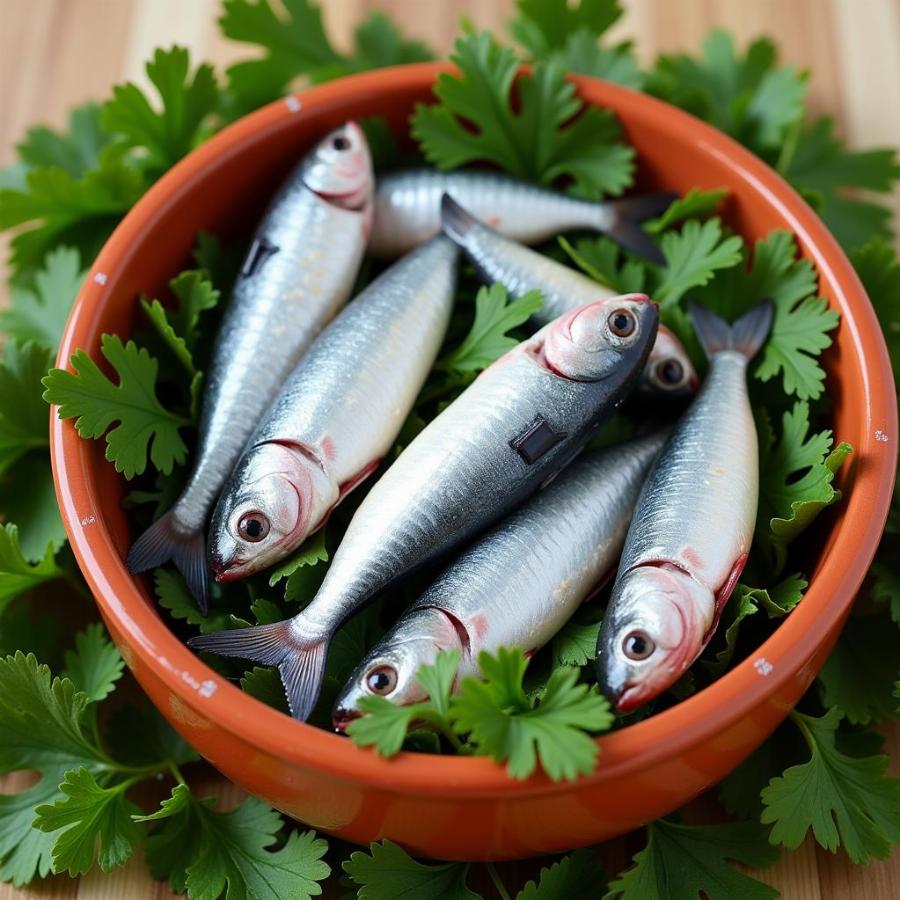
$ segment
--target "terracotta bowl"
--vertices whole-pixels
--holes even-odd
[[[852,464],[839,476],[847,498],[816,527],[821,549],[806,599],[757,651],[708,688],[659,715],[599,739],[602,757],[594,775],[574,783],[553,783],[541,774],[517,783],[486,758],[455,758],[405,753],[386,761],[338,736],[292,720],[248,696],[211,670],[172,634],[156,610],[144,579],[130,577],[122,560],[133,536],[121,505],[124,483],[103,458],[103,443],[78,439],[71,421],[52,420],[52,453],[58,496],[71,544],[113,637],[141,685],[172,725],[223,774],[294,818],[357,843],[389,837],[421,856],[470,860],[518,858],[576,847],[616,836],[672,810],[721,779],[763,741],[807,689],[834,642],[872,558],[883,529],[895,474],[897,431],[896,395],[884,342],[865,292],[841,249],[811,209],[777,174],[732,140],[690,116],[650,97],[595,80],[574,80],[584,101],[615,110],[639,156],[641,185],[686,192],[691,186],[729,188],[728,222],[751,241],[776,228],[790,229],[820,274],[822,295],[842,314],[835,347],[828,352],[836,436],[853,444]],[[128,214],[95,261],[70,317],[58,356],[62,367],[78,347],[98,358],[101,333],[129,334],[136,322],[138,293],[155,294],[186,264],[197,231],[246,233],[274,185],[317,138],[347,118],[382,114],[400,134],[416,101],[428,100],[441,64],[421,64],[350,77],[276,102],[226,129],[171,170]]]

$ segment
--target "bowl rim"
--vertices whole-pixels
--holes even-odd
[[[582,95],[588,89],[589,103],[627,106],[634,118],[651,118],[700,153],[716,156],[767,200],[787,222],[821,280],[833,283],[836,304],[854,311],[841,319],[858,354],[865,350],[859,401],[864,404],[865,438],[854,450],[856,476],[840,527],[805,598],[756,651],[709,686],[661,713],[596,739],[605,758],[592,774],[573,782],[553,782],[540,770],[524,781],[515,781],[487,757],[436,756],[405,751],[387,760],[331,732],[289,718],[248,695],[213,671],[187,648],[143,598],[100,519],[85,528],[78,510],[96,508],[97,485],[89,478],[91,443],[78,437],[72,420],[61,421],[51,408],[51,457],[58,501],[72,549],[104,617],[128,642],[128,653],[137,654],[173,694],[210,722],[275,757],[344,780],[396,793],[415,791],[421,795],[516,796],[564,792],[584,783],[612,780],[702,743],[746,715],[801,670],[849,608],[874,555],[888,512],[896,468],[897,405],[892,371],[881,329],[863,288],[847,257],[814,211],[774,170],[725,134],[685,112],[648,95],[585,76],[569,76]],[[151,220],[163,214],[189,186],[196,173],[215,160],[243,153],[248,145],[302,110],[337,110],[356,95],[429,89],[439,73],[456,71],[450,64],[438,62],[398,66],[350,76],[277,100],[230,125],[175,165],[137,202],[114,231],[89,270],[67,321],[56,364],[64,369],[75,348],[96,346],[100,335],[92,323],[106,301],[106,274],[127,266]],[[215,686],[209,697],[198,693],[197,685],[210,682]]]

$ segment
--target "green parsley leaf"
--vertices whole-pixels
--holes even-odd
[[[81,717],[91,701],[84,693],[77,691],[70,679],[51,678],[49,668],[39,664],[34,656],[19,652],[0,661],[0,773],[24,769],[48,769],[73,768],[98,762],[98,750],[89,743],[81,729]]]
[[[743,241],[738,235],[723,236],[721,223],[718,218],[713,218],[704,223],[694,220],[687,221],[680,231],[667,231],[661,237],[660,248],[667,262],[661,271],[658,284],[653,292],[653,296],[659,303],[663,318],[675,307],[688,290],[708,283],[716,271],[730,268],[740,263]]]
[[[305,603],[311,600],[324,575],[329,555],[325,541],[326,534],[324,527],[308,538],[301,546],[296,553],[272,571],[269,580],[269,586],[273,587],[286,578],[285,600]]]
[[[713,900],[772,900],[780,895],[777,890],[732,868],[725,860],[731,860],[753,867],[770,866],[779,855],[766,841],[765,830],[752,821],[706,826],[689,826],[661,819],[647,826],[647,847],[634,856],[634,865],[613,882],[605,897],[626,900],[697,900],[701,896]]]
[[[597,743],[587,734],[609,728],[614,718],[605,699],[586,685],[577,683],[578,671],[570,666],[558,667],[551,672],[541,701],[532,707],[522,687],[527,661],[521,650],[500,648],[495,656],[482,652],[478,661],[484,679],[465,677],[450,704],[456,733],[466,734],[477,752],[491,756],[496,762],[507,761],[507,771],[512,778],[527,778],[536,768],[538,761],[552,780],[572,779],[594,771],[598,752]]]
[[[20,548],[24,558],[30,562],[38,562],[44,558],[48,546],[52,546],[54,552],[58,552],[66,542],[66,534],[59,511],[47,452],[28,453],[0,478],[0,508],[8,521],[16,524],[19,529]]]
[[[150,835],[146,842],[146,859],[152,876],[158,880],[167,879],[173,892],[181,894],[187,891],[187,869],[197,857],[203,836],[203,821],[198,811],[198,804],[209,805],[212,800],[196,801],[186,784],[177,784],[172,790],[170,797],[163,800],[158,810],[150,815],[133,817],[136,822],[154,822],[163,820],[164,824]]]
[[[538,884],[530,880],[517,895],[515,900],[592,900],[600,896],[605,886],[605,877],[592,849],[580,849],[566,856],[549,867],[541,868]]]
[[[602,621],[584,624],[572,620],[553,638],[552,645],[553,656],[557,665],[584,666],[595,659],[598,637],[602,625]]]
[[[199,819],[202,833],[193,862],[187,867],[184,880],[188,894],[195,900],[216,900],[225,890],[230,897],[263,900],[273,896],[304,900],[321,893],[320,882],[327,878],[331,871],[329,866],[322,858],[327,850],[328,844],[311,831],[291,833],[283,847],[274,851],[268,849],[277,841],[284,822],[277,813],[251,796],[233,811],[221,813],[195,801],[193,808]]]
[[[364,715],[351,721],[347,728],[347,734],[358,747],[372,747],[378,755],[386,757],[393,756],[401,750],[411,725],[425,711],[430,711],[431,707],[426,702],[408,705],[397,705],[384,697],[372,695],[361,698],[358,702],[358,708]]]
[[[595,36],[587,30],[581,29],[568,36],[564,47],[548,57],[568,71],[617,83],[638,90],[642,89],[645,79],[636,59],[630,42],[624,42],[611,47],[606,47],[599,45]]]
[[[332,73],[339,74],[340,58],[331,45],[323,28],[320,8],[309,0],[288,0],[283,4],[288,18],[278,16],[268,0],[225,0],[219,24],[224,36],[235,41],[259,45],[265,49],[266,55],[260,59],[242,61],[227,68],[228,90],[238,102],[234,113],[239,115],[279,97],[293,78],[302,73],[309,74],[313,81],[326,79]]]
[[[618,0],[580,0],[576,3],[570,3],[566,0],[516,0],[519,16],[510,23],[509,28],[514,38],[528,50],[533,58],[542,59],[563,48],[573,34],[584,33],[595,39],[601,35],[621,17],[623,11]]]
[[[827,707],[839,707],[850,723],[864,725],[874,722],[900,719],[892,692],[900,657],[900,630],[883,614],[868,615],[851,615],[819,675],[819,683],[823,704]]]
[[[231,101],[230,115],[235,117],[280,97],[298,76],[304,75],[314,82],[320,82],[365,69],[422,61],[432,58],[430,51],[420,42],[406,39],[393,22],[381,13],[373,12],[355,30],[355,51],[347,56],[340,55],[332,46],[324,29],[319,6],[309,0],[286,0],[280,4],[287,16],[279,15],[268,0],[226,0],[220,26],[225,36],[233,40],[260,46],[266,51],[262,58],[241,61],[227,68],[228,88]]]
[[[760,746],[723,780],[718,784],[717,793],[722,804],[732,815],[744,818],[758,819],[762,809],[761,791],[792,762],[803,758],[805,747],[796,729],[788,722],[778,727]]]
[[[813,203],[829,228],[847,249],[857,247],[875,236],[889,239],[891,211],[888,207],[847,192],[860,189],[880,193],[888,193],[900,176],[900,166],[894,149],[879,149],[849,152],[843,142],[833,134],[834,121],[827,117],[821,117],[800,133],[788,164],[779,168],[789,181]]]
[[[201,313],[218,305],[220,294],[200,271],[188,269],[169,282],[177,301],[176,307],[168,309],[158,300],[149,301],[145,298],[141,298],[141,305],[150,322],[192,379],[197,373],[193,356],[198,336],[198,327]]]
[[[12,253],[11,264],[16,271],[22,272],[38,266],[50,250],[63,243],[78,250],[82,260],[93,259],[119,220],[133,205],[148,186],[144,175],[123,161],[121,150],[110,144],[102,153],[99,166],[76,178],[62,168],[42,166],[27,170],[24,185],[0,189],[0,230],[22,227],[11,241]]]
[[[197,626],[202,633],[207,633],[224,630],[230,627],[230,617],[228,612],[214,607],[206,616],[200,612],[181,575],[176,571],[166,568],[156,568],[153,573],[154,583],[154,592],[161,607],[167,610],[175,619],[182,620],[191,625]]]
[[[393,20],[381,12],[374,10],[355,28],[355,53],[343,62],[349,72],[360,72],[383,67],[426,61],[434,58],[430,50],[420,41],[407,39]]]
[[[40,401],[41,389],[41,380],[52,363],[53,354],[50,349],[32,342],[24,345],[8,342],[0,369],[0,475],[5,472],[31,450],[43,450],[48,446],[49,440],[46,406]]]
[[[714,660],[703,660],[704,667],[712,674],[717,677],[724,673],[730,665],[733,658],[741,625],[744,620],[758,612],[762,608],[767,611],[770,619],[783,617],[799,603],[808,584],[799,572],[788,577],[770,589],[750,587],[742,583],[738,584],[734,595],[728,602],[719,631],[723,633],[725,645],[715,654]]]
[[[42,777],[36,785],[20,793],[0,795],[0,878],[21,885],[28,883],[37,874],[44,876],[53,869],[52,851],[55,841],[52,836],[33,830],[31,826],[35,805],[52,802],[62,797],[58,789],[67,770],[84,766],[99,767],[102,753],[85,738],[80,722],[91,701],[86,695],[77,691],[70,680],[56,678],[51,681],[50,668],[39,664],[34,656],[19,652],[0,660],[0,773],[37,769]]]
[[[764,807],[761,822],[773,825],[770,841],[793,850],[802,843],[810,829],[821,846],[832,852],[841,845],[852,861],[863,864],[873,857],[882,859],[890,855],[891,843],[900,841],[900,780],[886,777],[888,758],[884,756],[853,757],[843,752],[836,746],[837,729],[843,713],[835,707],[818,719],[795,712],[790,715],[806,740],[811,756],[808,762],[787,769],[783,776],[773,779],[762,793]]]
[[[68,772],[59,789],[63,796],[54,803],[37,806],[34,827],[47,833],[63,830],[57,837],[52,852],[55,872],[66,871],[72,876],[86,874],[97,860],[104,873],[124,864],[133,854],[134,846],[141,838],[141,831],[131,818],[139,809],[124,796],[127,781],[110,788],[103,788],[85,767]]]
[[[61,169],[74,178],[79,178],[99,165],[102,150],[110,142],[111,136],[101,128],[101,109],[99,105],[91,102],[73,108],[69,113],[68,132],[58,132],[43,126],[31,127],[26,133],[25,139],[17,145],[16,149],[20,159],[29,167],[52,167]]]
[[[850,258],[868,294],[880,322],[888,348],[896,381],[900,381],[900,262],[893,247],[884,239],[876,237],[850,253]]]
[[[622,256],[619,246],[606,237],[579,239],[574,246],[565,237],[559,237],[559,244],[575,264],[593,279],[611,289],[620,293],[643,292],[647,271],[643,263],[630,259],[620,262]]]
[[[676,199],[660,217],[641,223],[644,230],[653,235],[657,235],[676,224],[687,219],[706,216],[718,210],[723,200],[728,194],[728,189],[724,187],[708,190],[692,187],[684,196]]]
[[[575,94],[575,86],[565,80],[565,70],[557,62],[538,62],[532,73],[517,79],[518,109],[512,107],[512,90],[519,63],[512,49],[500,47],[487,32],[458,39],[453,60],[461,71],[460,76],[442,73],[434,90],[439,104],[430,107],[420,103],[411,119],[411,131],[429,162],[445,170],[473,162],[491,162],[517,177],[548,184],[565,175],[573,180],[573,193],[586,197],[620,193],[632,182],[634,151],[619,140],[621,129],[610,111],[585,107]],[[474,131],[462,122],[474,124]]]
[[[399,897],[417,900],[481,900],[480,895],[471,891],[465,883],[470,865],[462,863],[425,864],[412,859],[403,849],[389,840],[370,844],[368,852],[361,850],[353,852],[343,864],[343,869],[359,889],[356,895],[360,900],[394,900]]]
[[[767,558],[774,573],[778,574],[785,566],[788,545],[808,527],[822,509],[838,501],[842,494],[832,486],[835,475],[851,451],[850,444],[842,443],[832,450],[832,434],[829,429],[809,435],[809,405],[805,402],[798,402],[782,416],[782,435],[777,442],[770,422],[764,413],[756,417],[760,446],[760,490],[755,539]]]
[[[289,714],[288,706],[284,688],[279,675],[275,669],[266,667],[255,666],[241,677],[240,682],[241,687],[244,691],[267,705],[284,713]]]
[[[822,394],[825,375],[816,358],[833,342],[828,335],[838,324],[839,314],[828,308],[826,300],[815,296],[818,279],[810,261],[796,258],[795,238],[790,232],[775,230],[754,244],[752,264],[721,273],[698,298],[728,319],[734,319],[765,299],[772,299],[775,308],[772,329],[754,370],[754,376],[765,383],[782,371],[784,392],[802,399],[816,398]]]
[[[480,288],[475,300],[475,317],[469,332],[458,347],[436,364],[438,369],[451,372],[475,372],[483,370],[517,345],[518,341],[507,333],[526,322],[543,305],[540,291],[533,290],[514,300],[509,299],[506,289],[498,283],[489,286]]]
[[[886,552],[879,552],[869,571],[869,575],[872,580],[872,588],[871,595],[876,604],[888,606],[894,623],[900,626],[900,573],[897,569],[894,557]]]
[[[53,368],[44,379],[46,402],[57,406],[60,419],[77,417],[75,427],[81,437],[99,438],[106,434],[106,456],[128,480],[145,471],[148,457],[157,470],[167,473],[186,458],[187,448],[178,430],[191,424],[189,420],[174,414],[163,407],[156,396],[158,361],[131,341],[124,345],[118,336],[105,334],[101,338],[101,352],[120,377],[118,384],[111,382],[84,350],[75,351],[70,361],[76,372]]]
[[[32,564],[23,556],[19,543],[18,529],[16,525],[8,523],[0,527],[0,612],[14,598],[37,586],[46,582],[66,577],[66,572],[55,563],[55,546],[51,543],[46,549],[43,559]]]
[[[648,91],[699,116],[734,137],[761,155],[780,149],[789,131],[803,118],[806,91],[806,75],[789,66],[778,68],[775,47],[768,39],[759,39],[750,44],[744,57],[738,57],[731,35],[722,31],[713,31],[704,42],[702,56],[698,59],[684,54],[659,56],[647,86]]]
[[[48,253],[44,260],[42,268],[34,275],[34,290],[13,287],[11,291],[10,308],[0,312],[0,326],[8,336],[22,342],[33,341],[54,351],[58,345],[73,302],[79,290],[84,277],[77,249],[60,246]]]
[[[159,94],[161,110],[154,109],[141,89],[131,81],[113,88],[113,98],[103,106],[102,126],[108,132],[121,135],[125,146],[147,155],[140,160],[152,172],[161,174],[198,145],[208,134],[205,124],[219,103],[219,90],[212,66],[204,62],[189,78],[190,60],[187,48],[174,46],[167,50],[158,48],[145,68],[149,79]]]
[[[103,700],[112,692],[124,669],[124,662],[116,647],[107,637],[105,629],[100,622],[90,625],[75,637],[75,651],[69,650],[65,653],[66,670],[63,676],[70,679],[79,691],[83,692],[94,702]]]

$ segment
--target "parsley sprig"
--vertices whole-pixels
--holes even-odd
[[[106,104],[87,104],[72,111],[67,129],[31,128],[18,148],[20,162],[0,174],[0,228],[13,229],[11,308],[0,316],[6,339],[0,368],[0,632],[0,723],[0,765],[39,770],[43,778],[32,788],[0,798],[0,878],[22,884],[53,870],[118,865],[144,841],[152,873],[192,896],[263,895],[265,882],[292,896],[309,896],[327,875],[323,841],[308,833],[286,836],[281,818],[254,800],[228,813],[193,795],[180,774],[190,754],[150,707],[106,714],[122,689],[121,659],[96,625],[59,659],[60,630],[51,617],[35,617],[27,596],[46,587],[62,595],[85,592],[68,553],[50,478],[42,384],[83,272],[121,216],[164,170],[228,120],[303,83],[431,55],[378,12],[359,26],[349,53],[331,46],[313,0],[227,0],[222,22],[226,35],[262,52],[219,75],[178,48],[157,51],[148,65],[150,92],[122,84]],[[642,73],[628,44],[609,45],[607,30],[622,12],[617,0],[519,0],[511,30],[518,52],[485,35],[468,34],[456,48],[463,76],[446,76],[432,104],[415,117],[423,148],[440,166],[482,161],[592,197],[620,192],[632,182],[632,155],[611,115],[583,108],[562,74],[570,70],[649,90],[707,119],[748,145],[800,189],[847,248],[872,298],[898,372],[900,266],[890,245],[889,211],[880,200],[900,176],[894,150],[849,151],[828,119],[805,118],[806,74],[779,65],[773,44],[761,39],[741,52],[726,34],[713,34],[699,57],[667,56]],[[776,300],[776,328],[754,369],[753,396],[762,424],[763,480],[756,551],[713,645],[681,695],[728,668],[801,599],[806,579],[793,571],[791,544],[825,506],[839,499],[833,481],[848,448],[833,444],[824,413],[825,380],[819,360],[838,321],[817,294],[815,271],[798,256],[792,236],[775,231],[749,249],[716,218],[726,197],[695,189],[647,227],[668,251],[661,269],[625,255],[607,239],[581,239],[566,246],[576,264],[611,287],[659,294],[665,318],[697,353],[682,306],[689,293],[731,318],[767,295]],[[895,508],[871,579],[874,608],[853,617],[804,706],[722,789],[729,807],[745,816],[764,814],[772,841],[792,847],[809,831],[829,850],[842,844],[855,860],[881,855],[898,838],[896,781],[886,778],[877,740],[863,725],[894,719],[900,705],[895,661],[900,608],[896,545],[900,516]],[[131,495],[135,517],[173,497],[202,379],[202,317],[227,290],[236,257],[201,236],[197,259],[206,276],[186,272],[172,283],[172,294],[146,301],[146,323],[131,346],[109,337],[116,379],[94,371],[56,373],[49,387],[64,391],[99,435],[134,434],[137,440],[107,443],[109,459],[141,481]],[[365,718],[375,746],[490,753],[523,773],[539,764],[561,776],[592,766],[585,733],[558,759],[537,736],[563,733],[592,701],[585,684],[600,617],[581,615],[523,675],[514,654],[451,699],[446,668],[432,674],[421,720],[381,707]],[[648,828],[648,846],[611,888],[612,896],[719,896],[726,884],[745,896],[769,896],[767,889],[728,868],[727,859],[761,865],[769,859],[758,823],[695,827],[664,819]],[[313,595],[337,532],[322,535],[271,577],[219,595],[210,618],[200,618],[176,575],[155,572],[156,593],[178,628],[221,629],[243,615],[260,622],[287,615]],[[464,314],[398,444],[408,441],[432,414],[507,347],[529,313],[492,287]],[[475,897],[464,865],[426,866],[386,841],[354,856],[344,867],[360,897],[394,896],[398,879],[433,896]],[[589,852],[580,851],[550,866],[516,900],[598,896],[604,880]],[[337,689],[380,632],[375,607],[346,625],[335,637],[324,693]],[[142,779],[173,776],[172,794],[157,811],[136,814],[131,793]],[[276,673],[257,668],[235,675],[250,693],[277,707],[284,702]],[[26,650],[66,667],[56,680]],[[531,75],[514,79],[520,59],[536,65]],[[508,892],[492,866],[488,869],[502,897]],[[797,802],[812,785],[818,802]]]

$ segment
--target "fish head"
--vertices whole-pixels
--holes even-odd
[[[245,577],[271,565],[284,557],[301,544],[310,532],[310,525],[319,519],[312,517],[316,492],[310,464],[291,448],[275,442],[265,442],[255,446],[247,452],[220,497],[212,517],[208,543],[208,561],[218,581],[229,581]]]
[[[699,379],[695,368],[683,345],[673,332],[664,326],[659,326],[655,342],[643,372],[639,386],[642,393],[648,393],[673,397],[687,396],[695,393],[699,387]]]
[[[412,610],[371,650],[350,677],[335,701],[332,713],[332,724],[337,731],[344,731],[349,723],[364,714],[358,705],[363,698],[375,696],[382,697],[401,707],[426,700],[429,694],[416,678],[420,668],[434,663],[439,652],[443,650],[461,649],[459,634],[449,618],[440,610],[426,607]]]
[[[671,687],[693,662],[702,650],[709,625],[700,612],[714,607],[711,591],[682,570],[664,565],[638,567],[627,572],[617,581],[598,640],[596,661],[598,681],[604,693],[619,712],[632,711]]]
[[[646,294],[628,294],[589,302],[557,318],[541,332],[543,361],[553,371],[569,379],[580,381],[600,381],[616,370],[631,368],[623,357],[629,360],[633,357],[635,365],[643,359],[654,338],[658,323],[658,309]]]
[[[302,179],[306,186],[324,200],[334,205],[353,210],[365,210],[371,206],[374,187],[374,174],[369,147],[364,133],[356,122],[349,121],[328,134],[305,159],[302,165]]]

